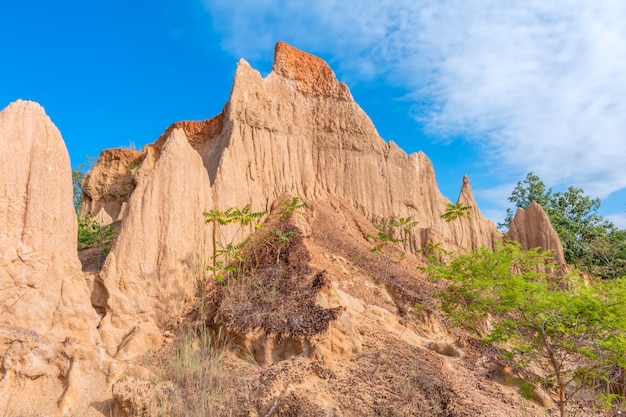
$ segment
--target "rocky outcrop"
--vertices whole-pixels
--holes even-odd
[[[217,164],[214,182],[214,194],[218,208],[251,202],[256,210],[267,210],[275,199],[284,194],[297,195],[308,202],[336,195],[346,200],[370,220],[383,223],[393,217],[413,216],[421,229],[435,229],[440,237],[461,244],[460,230],[449,226],[441,217],[449,201],[439,193],[431,161],[422,153],[408,155],[392,142],[382,140],[371,121],[350,95],[345,85],[338,82],[327,64],[318,58],[278,43],[273,71],[264,79],[242,59],[238,65],[231,97],[226,107],[222,132],[224,148],[210,158],[202,147],[199,151],[210,164]],[[490,236],[496,233],[494,226],[485,220],[478,235],[490,237],[475,243],[491,245]],[[303,68],[311,68],[311,73],[305,76]],[[238,193],[223,191],[235,187]],[[419,250],[421,242],[413,245]]]
[[[150,147],[160,150],[174,128],[183,129],[191,145],[201,156],[211,182],[215,205],[222,208],[251,203],[255,210],[268,210],[275,199],[284,194],[297,195],[309,202],[332,195],[344,198],[369,219],[383,224],[393,217],[411,216],[419,222],[420,235],[426,234],[436,240],[473,248],[492,245],[493,236],[497,233],[494,225],[482,217],[477,207],[468,181],[464,181],[461,198],[474,208],[468,222],[461,221],[448,224],[440,217],[449,201],[439,193],[432,164],[423,152],[408,155],[394,144],[381,139],[370,119],[354,101],[346,85],[338,81],[330,68],[323,60],[282,43],[277,43],[273,72],[264,78],[243,59],[238,65],[230,100],[220,115],[204,122],[177,122]],[[410,245],[416,251],[426,244],[419,238]],[[91,189],[91,183],[86,179],[84,187]]]
[[[105,150],[101,153],[96,164],[86,175],[82,183],[83,196],[80,213],[96,220],[102,225],[108,225],[124,217],[126,203],[135,186],[133,175],[141,164],[143,157],[142,152],[130,149],[123,149],[118,148]]]
[[[89,292],[77,254],[77,220],[72,202],[73,190],[69,156],[59,132],[37,103],[18,100],[0,112],[0,407],[6,415],[52,414],[60,412],[67,414],[76,411],[76,406],[84,399],[85,387],[101,390],[103,358],[99,353],[98,316],[91,305]],[[22,394],[35,391],[36,397]]]
[[[77,224],[72,199],[73,192],[69,157],[60,133],[46,115],[42,107],[33,102],[19,101],[11,104],[0,113],[0,207],[0,325],[23,327],[60,342],[70,335],[86,343],[95,344],[99,337],[95,329],[98,318],[90,304],[87,286],[82,274],[76,246]]]
[[[158,335],[175,321],[185,301],[192,296],[194,281],[192,263],[201,258],[206,264],[211,255],[208,239],[212,232],[211,226],[203,224],[201,212],[251,204],[253,211],[268,211],[280,196],[297,196],[310,203],[332,197],[341,198],[369,220],[383,225],[395,218],[410,216],[419,223],[417,232],[406,244],[406,249],[416,252],[431,241],[443,243],[445,248],[491,246],[497,232],[494,224],[483,218],[477,207],[468,180],[464,184],[460,199],[474,208],[469,218],[447,224],[441,217],[449,202],[438,189],[432,164],[423,152],[408,155],[395,144],[383,140],[368,117],[353,99],[345,84],[338,82],[330,67],[319,58],[279,42],[272,72],[265,78],[242,59],[238,65],[230,98],[221,114],[205,122],[180,122],[172,126],[153,144],[145,147],[143,164],[133,176],[137,185],[128,202],[127,214],[118,239],[104,267],[102,277],[110,296],[106,315],[100,328],[108,353],[123,356],[135,348],[117,352],[121,345],[128,345],[138,331],[142,333],[138,340],[151,340],[150,345],[158,344]],[[83,184],[90,191],[94,180],[105,176],[99,162]],[[91,194],[93,207],[104,206],[106,202],[97,202]],[[103,188],[99,195],[116,194]]]
[[[559,236],[552,226],[548,216],[540,205],[536,201],[532,201],[527,210],[519,207],[510,225],[510,229],[506,235],[507,238],[521,242],[523,249],[533,249],[539,247],[546,251],[552,251],[555,261],[560,264],[565,265],[565,261],[563,248]]]

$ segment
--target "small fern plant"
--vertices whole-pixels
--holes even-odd
[[[247,241],[244,239],[245,233],[245,227],[250,227],[251,231],[261,228],[260,221],[266,212],[252,212],[250,203],[242,209],[235,206],[223,211],[213,209],[207,212],[203,212],[206,224],[213,224],[212,233],[212,247],[213,251],[212,260],[212,264],[207,266],[207,270],[212,271],[214,275],[215,280],[220,282],[225,280],[229,277],[237,275],[238,271],[236,265],[243,260],[243,256],[240,251]],[[239,226],[231,236],[230,239],[226,238],[224,227],[235,223]],[[240,237],[239,243],[234,243],[238,236]]]

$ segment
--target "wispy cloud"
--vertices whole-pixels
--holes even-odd
[[[626,229],[626,213],[615,213],[606,216],[606,219],[614,223],[618,228],[622,229]]]
[[[533,170],[549,185],[574,185],[584,188],[587,194],[603,197],[626,186],[626,40],[626,2],[619,0],[590,1],[582,0],[424,0],[368,0],[349,2],[336,0],[291,2],[276,0],[202,0],[213,17],[213,27],[223,34],[223,46],[234,54],[254,59],[269,54],[276,40],[285,40],[313,52],[332,55],[340,72],[363,78],[377,78],[405,88],[416,104],[416,115],[430,132],[442,138],[457,138],[479,142],[492,162],[510,182]]]

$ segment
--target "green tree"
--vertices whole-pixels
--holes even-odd
[[[591,242],[589,250],[585,253],[584,264],[589,272],[594,275],[609,279],[614,279],[620,277],[626,277],[626,230],[611,228],[608,233],[599,236]]]
[[[83,171],[79,168],[74,168],[72,171],[73,195],[73,202],[77,215],[80,211],[81,204],[82,198],[83,193],[81,185],[85,175]]]
[[[73,201],[75,209],[77,214],[80,212],[80,208],[82,200],[83,193],[82,188],[82,182],[86,174],[91,168],[94,164],[96,158],[90,156],[86,156],[86,161],[83,163],[74,167],[72,170],[73,196]]]
[[[445,278],[450,283],[440,295],[443,309],[455,324],[464,326],[485,342],[496,343],[507,342],[499,346],[507,349],[504,356],[522,368],[542,369],[542,374],[535,377],[535,382],[555,388],[561,416],[565,416],[568,402],[585,379],[605,377],[610,365],[622,366],[624,359],[618,355],[626,350],[626,325],[623,312],[626,308],[626,280],[608,281],[586,280],[580,275],[573,274],[567,277],[557,277],[548,272],[551,268],[549,253],[542,253],[537,249],[525,252],[517,242],[500,243],[494,252],[485,248],[458,257],[448,265],[431,265],[428,269],[434,279]]]

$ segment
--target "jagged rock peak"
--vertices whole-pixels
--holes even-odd
[[[298,90],[305,95],[322,96],[330,97],[342,100],[352,101],[353,100],[348,88],[345,84],[338,81],[333,71],[323,59],[297,49],[283,42],[278,42],[275,47],[275,54],[272,72],[283,77],[294,81]]]
[[[547,214],[544,210],[537,202],[533,200],[527,209],[518,208],[506,237],[517,241],[521,243],[524,249],[533,249],[539,247],[546,251],[551,250],[554,256],[555,261],[561,264],[565,264],[564,251],[559,237],[552,225]]]
[[[495,236],[493,227],[490,221],[485,219],[482,215],[475,198],[468,176],[464,175],[462,182],[462,186],[457,201],[466,207],[470,207],[468,216],[461,219],[457,222],[456,226],[465,229],[460,231],[460,237],[456,239],[460,246],[471,248],[476,248],[486,245],[490,247]]]

